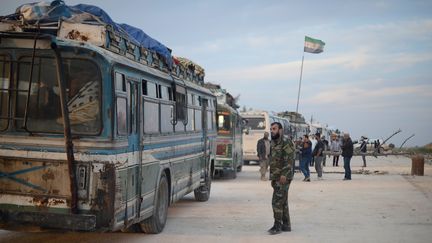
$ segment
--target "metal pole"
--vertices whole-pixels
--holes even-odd
[[[57,74],[60,91],[60,101],[62,109],[63,124],[65,140],[65,146],[68,165],[68,169],[70,182],[71,198],[71,214],[78,214],[78,204],[77,185],[75,171],[75,164],[73,144],[72,137],[71,129],[69,117],[69,111],[67,103],[68,99],[66,92],[66,83],[64,75],[63,65],[61,56],[60,51],[56,43],[52,42],[51,46],[54,51],[55,55],[56,67]]]
[[[301,70],[299,82],[298,96],[297,101],[296,109],[296,113],[298,113],[299,100],[300,96],[301,85],[302,77],[303,68],[304,58],[304,51],[303,54],[302,59]]]

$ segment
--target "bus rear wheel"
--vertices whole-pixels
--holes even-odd
[[[242,170],[242,165],[241,165],[237,167],[237,172],[241,172]]]
[[[206,176],[204,184],[194,190],[194,196],[196,201],[200,201],[203,202],[208,201],[210,197],[211,183],[211,176],[209,175],[207,176]]]
[[[163,173],[160,178],[155,207],[153,214],[150,218],[146,219],[140,223],[140,227],[143,232],[151,234],[156,234],[162,232],[166,222],[167,218],[168,207],[169,201],[169,194],[168,181],[166,177],[165,173]]]

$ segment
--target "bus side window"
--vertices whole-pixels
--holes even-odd
[[[172,133],[173,131],[173,125],[172,123],[174,119],[174,111],[172,99],[172,95],[170,94],[171,90],[170,88],[164,85],[159,85],[160,89],[160,122],[161,132],[164,133]]]
[[[191,118],[186,125],[186,130],[189,131],[194,131],[195,129],[195,120],[193,119],[194,117],[194,109],[190,107],[187,110],[188,114],[189,115],[187,116]]]
[[[161,85],[156,84],[156,98],[162,99],[162,96]]]
[[[141,96],[142,102],[142,110],[143,110],[142,114],[143,126],[143,130],[144,134],[154,134],[159,133],[159,106],[158,102],[153,99],[157,97],[156,83],[154,83],[143,79],[142,82],[142,98]]]
[[[176,115],[177,121],[183,121],[184,123],[188,122],[186,120],[186,91],[184,87],[178,86],[176,88]]]
[[[124,74],[123,74],[116,72],[115,75],[115,79],[116,101],[116,114],[117,130],[117,134],[122,136],[127,135],[127,102],[127,98],[125,97],[126,89],[126,82]]]
[[[126,92],[126,83],[124,74],[116,72],[115,75],[115,87],[116,91],[119,91]]]
[[[148,94],[147,85],[147,81],[143,79],[142,82],[142,95],[143,95],[147,96]]]
[[[132,81],[128,81],[129,86],[127,90],[129,101],[129,114],[130,119],[129,124],[129,134],[136,133],[137,131],[137,124],[138,124],[137,120],[138,116],[137,117],[138,111],[138,92],[137,85]]]
[[[142,82],[142,94],[149,97],[154,98],[159,98],[159,89],[157,84],[143,79]]]

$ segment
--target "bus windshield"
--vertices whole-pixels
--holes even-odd
[[[27,130],[34,132],[63,133],[63,120],[61,112],[60,93],[55,62],[55,59],[51,57],[36,57],[34,61],[33,73],[31,87],[29,87],[29,83],[31,64],[31,57],[24,57],[18,60],[17,80],[18,92],[16,104],[16,117],[24,117],[25,109],[27,98],[27,90],[30,88],[29,105],[28,109]],[[64,76],[66,80],[66,94],[68,99],[67,103],[72,134],[98,134],[101,127],[100,110],[100,88],[101,78],[99,69],[97,65],[91,61],[83,59],[63,59]],[[22,129],[23,124],[22,119],[16,122],[17,130]]]
[[[223,134],[229,134],[231,131],[231,121],[230,114],[226,112],[219,112],[218,115],[218,133]]]
[[[266,129],[265,119],[263,117],[261,118],[256,117],[258,118],[247,118],[247,126],[250,127],[251,130],[262,130]]]

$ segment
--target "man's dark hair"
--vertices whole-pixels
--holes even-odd
[[[308,139],[309,139],[309,136],[306,134],[303,136]]]
[[[283,129],[282,124],[279,122],[275,122],[271,123],[271,126],[276,125],[278,125],[278,127],[279,129]]]

